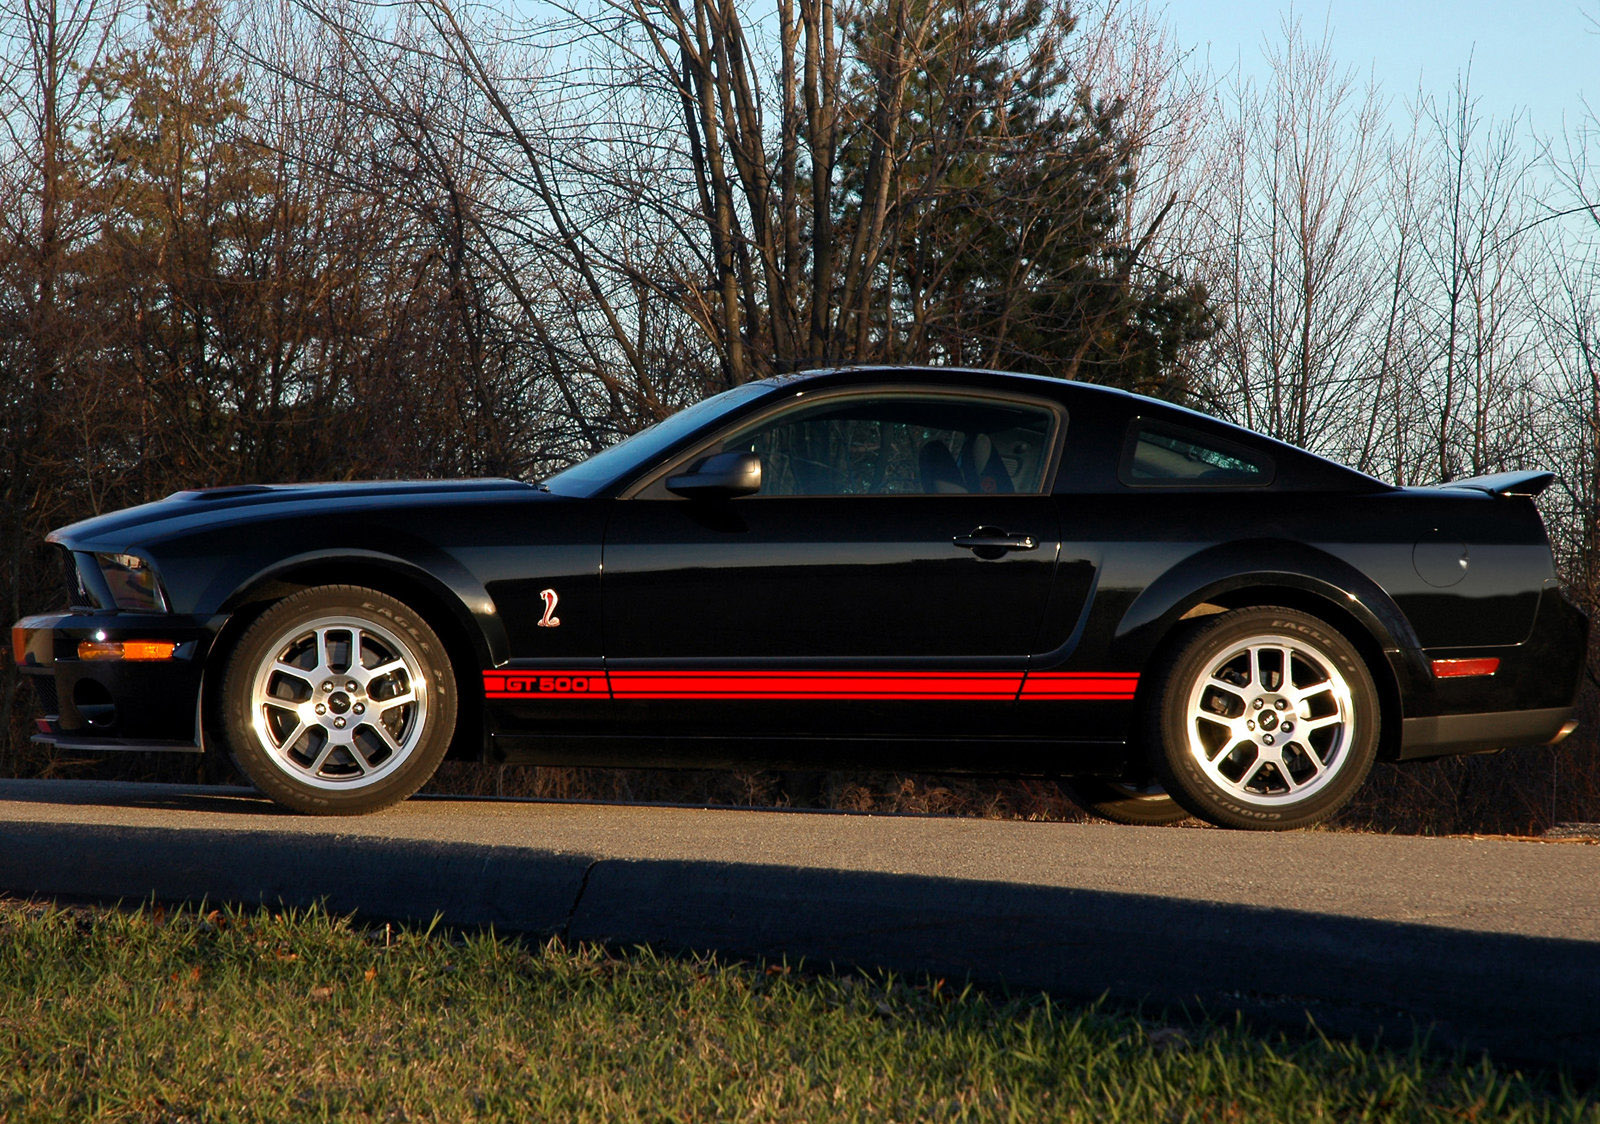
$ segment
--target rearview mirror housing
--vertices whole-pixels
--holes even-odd
[[[752,451],[716,453],[697,463],[689,472],[668,477],[665,487],[671,492],[691,498],[730,498],[760,492],[762,469],[760,456]]]

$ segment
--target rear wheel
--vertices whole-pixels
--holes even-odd
[[[350,586],[327,586],[306,590],[272,606],[244,632],[228,661],[222,689],[222,712],[227,741],[235,764],[265,795],[296,811],[317,814],[358,814],[382,809],[408,797],[432,775],[450,745],[457,708],[452,667],[438,637],[416,611],[380,591]]]
[[[1286,608],[1251,608],[1213,616],[1159,666],[1146,717],[1146,737],[1156,775],[1177,802],[1196,815],[1220,826],[1268,830],[1302,827],[1317,822],[1341,807],[1365,779],[1377,752],[1381,707],[1371,674],[1357,650],[1342,634],[1314,616]]]
[[[1175,801],[1159,783],[1153,781],[1141,782],[1095,778],[1062,778],[1057,781],[1058,786],[1071,801],[1087,812],[1115,823],[1140,826],[1151,826],[1173,824],[1189,817],[1189,812]]]

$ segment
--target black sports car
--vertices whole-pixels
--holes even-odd
[[[65,748],[197,751],[218,741],[261,791],[295,810],[322,813],[372,812],[414,793],[448,752],[494,762],[715,767],[876,768],[1057,777],[1086,807],[1123,822],[1164,822],[1192,813],[1223,826],[1285,828],[1314,823],[1346,802],[1378,757],[1406,760],[1558,740],[1570,733],[1588,621],[1561,593],[1534,500],[1552,474],[1512,473],[1404,490],[1193,411],[1105,388],[981,370],[858,368],[773,378],[716,395],[536,486],[509,480],[230,487],[190,491],[57,530],[72,608],[17,624],[13,651],[44,703],[36,737]]]

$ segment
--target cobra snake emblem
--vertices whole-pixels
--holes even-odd
[[[539,595],[544,603],[544,614],[538,623],[538,627],[551,628],[559,627],[561,623],[560,619],[553,614],[560,598],[554,589],[548,588],[541,591]]]

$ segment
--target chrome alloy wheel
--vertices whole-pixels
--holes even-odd
[[[1210,661],[1189,692],[1185,712],[1187,751],[1211,782],[1241,804],[1264,807],[1304,801],[1324,788],[1341,772],[1357,736],[1355,708],[1349,684],[1328,656],[1299,637],[1269,634],[1237,640]]]
[[[370,620],[345,615],[314,619],[285,632],[268,647],[272,657],[261,661],[252,680],[250,707],[254,734],[272,762],[296,781],[321,789],[347,791],[372,785],[394,772],[416,750],[426,727],[429,690],[419,657],[407,640]]]

